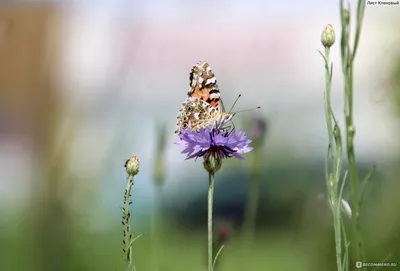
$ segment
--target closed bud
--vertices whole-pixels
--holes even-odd
[[[133,176],[137,175],[139,171],[139,161],[137,157],[138,156],[133,156],[125,162],[125,166],[127,174]]]
[[[328,24],[323,31],[321,37],[321,41],[324,47],[330,48],[334,43],[335,41],[335,33],[333,28],[332,25]]]
[[[265,137],[267,133],[268,125],[267,121],[265,118],[261,117],[257,117],[252,120],[252,130],[251,135],[253,142],[254,145],[260,147],[264,142]]]
[[[344,9],[343,12],[343,17],[345,21],[345,22],[347,25],[350,21],[350,11],[348,9]]]

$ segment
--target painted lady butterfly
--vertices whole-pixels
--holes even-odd
[[[188,96],[181,106],[177,120],[177,129],[174,133],[179,134],[181,130],[190,128],[195,131],[199,131],[200,128],[213,127],[222,128],[227,122],[231,120],[234,114],[230,112],[226,112],[220,96],[220,93],[215,76],[211,69],[210,65],[206,62],[201,60],[192,68],[189,79],[190,81],[190,88],[188,94]]]

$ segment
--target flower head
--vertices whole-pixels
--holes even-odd
[[[181,152],[187,154],[187,159],[203,157],[206,161],[212,158],[218,160],[223,159],[221,158],[235,157],[239,159],[243,159],[242,154],[249,152],[254,148],[248,146],[252,142],[247,137],[246,133],[242,131],[234,131],[230,133],[216,129],[203,128],[198,132],[193,131],[190,129],[182,130],[178,141],[175,143],[186,148]]]

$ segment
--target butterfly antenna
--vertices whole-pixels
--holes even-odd
[[[235,112],[234,114],[245,112],[256,110],[261,108],[261,106],[259,106],[257,107],[252,109],[248,109]]]
[[[229,112],[233,112],[232,111],[237,102],[241,96],[241,94],[239,94],[232,106],[230,110],[229,111]]]

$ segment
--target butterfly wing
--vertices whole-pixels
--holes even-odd
[[[223,106],[218,108],[213,107],[211,104],[205,102],[200,99],[192,97],[188,97],[182,105],[177,118],[177,129],[174,133],[179,134],[182,129],[187,130],[189,127],[193,130],[198,132],[202,128],[216,128],[220,129],[228,122],[232,119],[233,114],[229,112],[223,112],[224,108]]]
[[[177,118],[177,129],[175,133],[179,134],[182,129],[186,129],[190,128],[195,131],[198,131],[202,128],[213,126],[218,119],[218,110],[214,107],[200,99],[192,97],[188,97],[182,105]]]
[[[189,77],[190,83],[190,88],[188,93],[188,97],[194,97],[198,98],[214,107],[218,106],[220,98],[220,92],[218,87],[216,78],[210,66],[207,62],[203,61],[199,61],[192,69]]]
[[[177,120],[177,129],[174,133],[179,134],[182,129],[188,129],[188,127],[195,131],[199,131],[201,128],[212,127],[220,128],[233,117],[231,112],[226,113],[224,106],[220,97],[220,93],[215,76],[207,62],[203,61],[199,61],[192,69],[190,75],[190,88],[188,93],[188,97],[181,106]]]
[[[226,112],[221,96],[219,99],[218,110],[221,114],[225,113]]]

